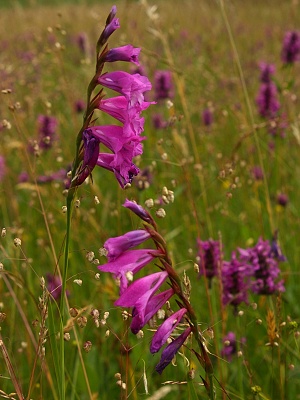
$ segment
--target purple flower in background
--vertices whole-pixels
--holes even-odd
[[[163,129],[167,127],[168,126],[168,122],[164,120],[161,114],[157,113],[152,116],[152,122],[155,129]]]
[[[239,249],[240,257],[241,261],[251,266],[253,279],[251,283],[251,289],[254,293],[259,294],[269,295],[279,291],[280,292],[286,291],[282,280],[278,281],[278,279],[280,272],[277,259],[268,240],[264,241],[261,237],[253,248],[245,249]]]
[[[0,183],[3,180],[6,174],[6,169],[5,158],[2,156],[0,156]]]
[[[259,65],[260,71],[261,69],[260,81],[263,83],[267,83],[267,84],[271,82],[271,77],[275,72],[275,67],[273,64],[269,64],[264,62],[261,62]]]
[[[251,172],[254,179],[258,181],[263,180],[263,172],[260,166],[255,166],[253,167]]]
[[[279,193],[276,198],[276,200],[277,204],[283,207],[286,207],[289,201],[289,199],[287,195],[288,194],[283,193]]]
[[[213,122],[213,117],[212,110],[209,108],[207,108],[203,110],[202,115],[202,120],[203,124],[207,127],[211,126]]]
[[[184,343],[191,332],[191,327],[188,327],[182,334],[173,341],[163,350],[160,361],[156,366],[155,369],[160,375],[163,371],[172,360],[175,355],[179,350],[180,348]]]
[[[155,353],[159,351],[162,346],[164,345],[171,334],[175,329],[180,322],[182,318],[187,311],[184,307],[173,314],[163,322],[163,323],[158,329],[154,335],[151,342],[150,351],[151,353]]]
[[[222,267],[222,276],[223,292],[222,301],[224,305],[229,304],[233,305],[236,311],[238,305],[243,302],[248,303],[248,290],[250,286],[249,279],[252,272],[252,268],[247,263],[243,262],[236,258],[235,252],[233,252],[231,258],[230,262],[224,261]]]
[[[258,111],[261,117],[268,118],[274,118],[278,112],[280,108],[280,104],[278,98],[278,91],[276,86],[274,82],[270,81],[270,82],[261,84],[256,100]]]
[[[82,100],[77,100],[74,104],[74,111],[75,109],[76,113],[80,113],[84,111],[86,107],[86,106],[85,102]]]
[[[236,338],[236,336],[234,332],[228,332],[228,333],[223,339],[223,348],[221,352],[222,357],[226,358],[230,363],[231,361],[233,356],[237,354],[238,348],[238,344]],[[246,343],[246,338],[242,337],[240,341],[240,347]]]
[[[48,149],[52,147],[52,143],[56,138],[56,131],[58,124],[57,118],[45,115],[39,115],[38,118],[38,130],[40,139],[39,142],[39,147],[43,149]]]
[[[56,275],[55,275],[48,273],[46,276],[47,284],[47,288],[51,296],[54,300],[59,300],[61,296],[62,292],[62,283],[60,278]],[[69,294],[67,290],[67,295]]]
[[[173,84],[172,75],[171,71],[165,70],[157,70],[155,73],[154,78],[154,82],[155,100],[173,99],[174,95],[174,89]]]
[[[81,52],[85,57],[89,56],[90,51],[90,47],[88,37],[86,33],[85,32],[80,32],[76,38],[76,41],[77,45]]]
[[[283,42],[283,46],[281,55],[282,61],[286,64],[291,64],[299,60],[300,58],[300,33],[296,31],[290,31],[285,34]]]
[[[220,265],[222,257],[220,245],[219,241],[213,241],[211,238],[207,241],[202,241],[199,239],[197,240],[198,248],[198,255],[200,259],[199,266],[199,275],[205,275],[209,281],[209,285],[211,285],[211,280],[214,276],[218,276],[221,265]]]

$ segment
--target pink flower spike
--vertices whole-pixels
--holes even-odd
[[[126,307],[134,307],[140,298],[141,298],[145,307],[150,298],[168,277],[168,273],[165,271],[161,272],[158,272],[141,278],[133,282],[114,304],[117,306]]]
[[[107,255],[110,262],[114,260],[127,250],[136,246],[142,243],[151,237],[149,233],[145,230],[141,229],[140,230],[136,230],[128,232],[124,235],[108,239],[104,244],[104,248],[107,250],[108,254]]]
[[[163,322],[163,324],[159,327],[157,331],[154,335],[151,342],[150,351],[151,353],[155,353],[160,350],[160,348],[164,345],[171,334],[175,329],[180,322],[183,316],[187,311],[184,307],[173,314]]]
[[[137,65],[138,66],[140,65],[138,59],[139,54],[141,50],[140,48],[134,48],[131,44],[120,47],[111,49],[105,54],[104,62],[109,62],[122,61],[131,62]]]
[[[149,300],[146,303],[145,301],[148,296],[144,295],[138,300],[132,312],[133,318],[131,324],[131,329],[132,333],[137,334],[143,327],[155,314],[170,298],[174,293],[173,289],[169,289],[165,291],[154,296],[150,296]]]

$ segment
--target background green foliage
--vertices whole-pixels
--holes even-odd
[[[175,203],[165,206],[167,217],[158,221],[161,233],[166,239],[177,271],[183,275],[184,270],[192,282],[192,300],[203,330],[213,327],[214,339],[207,337],[217,377],[232,399],[300,399],[298,330],[289,321],[299,322],[299,145],[299,82],[300,63],[284,69],[280,57],[284,32],[299,28],[299,14],[296,2],[288,1],[269,2],[233,1],[225,5],[240,60],[258,136],[258,146],[254,139],[254,130],[233,51],[219,5],[211,1],[158,1],[158,22],[151,21],[144,6],[134,1],[116,1],[121,27],[110,39],[110,48],[129,43],[142,48],[141,60],[152,82],[156,69],[172,69],[176,88],[172,108],[161,102],[146,111],[144,154],[138,162],[140,169],[149,168],[154,178],[149,188],[140,191],[134,183],[126,192],[120,189],[111,173],[98,169],[93,172],[93,181],[78,190],[79,208],[74,212],[68,284],[70,306],[82,310],[87,319],[87,326],[77,329],[78,341],[71,330],[71,340],[66,343],[66,380],[69,399],[151,398],[162,386],[166,392],[155,398],[176,399],[187,398],[186,376],[188,369],[185,358],[177,355],[177,366],[169,366],[161,378],[153,371],[160,355],[150,356],[149,348],[152,332],[144,328],[144,338],[138,340],[129,330],[130,320],[124,321],[120,310],[112,305],[119,293],[110,276],[104,273],[96,281],[97,265],[87,261],[86,252],[93,251],[103,264],[106,258],[98,256],[98,250],[107,238],[122,234],[141,225],[121,206],[126,198],[134,199],[142,205],[147,198],[159,199],[164,185],[175,192]],[[38,341],[42,318],[38,303],[42,292],[39,279],[61,267],[66,215],[61,212],[65,201],[62,183],[35,185],[36,178],[70,166],[74,156],[76,136],[81,126],[82,116],[74,111],[74,102],[83,98],[94,70],[93,50],[112,4],[106,1],[2,1],[0,17],[0,58],[1,90],[11,88],[12,94],[2,94],[0,106],[1,120],[9,120],[12,129],[1,129],[0,155],[6,158],[7,172],[2,184],[0,220],[7,233],[1,240],[1,258],[4,268],[0,282],[1,311],[7,315],[0,328],[10,359],[26,398],[31,383],[31,399],[54,399],[56,394],[55,357],[56,335],[58,331],[58,310],[53,302],[46,325],[48,329],[45,359],[37,358],[31,335]],[[282,250],[288,261],[281,266],[286,289],[281,297],[252,296],[250,305],[241,305],[242,316],[234,316],[231,307],[222,307],[219,282],[215,280],[210,290],[203,278],[198,279],[193,267],[197,257],[196,238],[222,240],[225,261],[235,249],[255,244],[259,237],[269,240],[278,228]],[[255,100],[259,86],[259,61],[274,63],[282,108],[288,122],[285,137],[271,136],[265,123],[257,114]],[[59,119],[59,140],[49,152],[42,152],[38,158],[28,152],[28,140],[37,136],[37,115],[46,113]],[[221,359],[222,337],[229,331],[234,331],[238,339],[247,338],[242,354],[229,362]],[[184,354],[196,370],[194,383],[197,393],[204,398],[205,394],[199,375],[204,373],[186,348]],[[7,393],[16,391],[4,364],[0,362],[0,389]],[[92,308],[111,312],[106,326],[96,327],[89,313]],[[267,310],[274,312],[278,346],[269,346]],[[154,130],[151,118],[158,111],[171,123],[165,130]],[[88,36],[91,53],[83,55],[75,42],[80,31]],[[254,180],[251,171],[259,163],[258,150],[261,151],[266,182]],[[208,106],[213,109],[214,121],[209,129],[202,124],[201,113]],[[277,193],[288,194],[289,202],[285,208],[276,203]],[[116,385],[118,371],[127,385],[126,392]],[[23,170],[29,174],[29,182],[19,184],[18,177]],[[93,343],[90,353],[83,352],[82,346],[88,340]],[[109,117],[99,114],[99,124],[111,123]],[[22,238],[21,250],[13,245],[14,237]],[[111,69],[131,68],[121,64],[106,66]],[[226,397],[216,382],[217,398]],[[262,389],[256,396],[250,389],[256,385]],[[73,279],[82,279],[82,287],[75,284]],[[98,196],[101,204],[95,205],[94,196]],[[151,396],[146,395],[145,378]],[[18,101],[21,107],[11,111]],[[158,267],[146,266],[147,272]]]

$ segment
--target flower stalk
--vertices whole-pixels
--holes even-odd
[[[109,239],[103,244],[107,252],[108,263],[98,266],[99,271],[112,273],[120,287],[120,297],[113,304],[123,307],[132,307],[131,331],[136,335],[164,304],[171,296],[177,296],[176,301],[180,309],[165,320],[155,333],[150,346],[151,353],[155,353],[160,350],[182,319],[189,325],[179,336],[166,346],[162,352],[160,361],[156,366],[156,371],[161,374],[170,362],[191,333],[192,333],[198,345],[200,352],[192,350],[198,359],[205,372],[205,378],[201,377],[210,400],[215,399],[213,380],[213,367],[205,344],[205,340],[199,328],[196,314],[184,290],[184,285],[180,277],[173,267],[165,241],[159,233],[155,222],[150,214],[139,205],[127,199],[123,205],[143,220],[143,229],[136,231],[129,232],[119,237]],[[161,271],[147,275],[132,282],[134,274],[155,258],[161,263],[157,264]],[[145,249],[133,249],[134,247],[151,238],[157,250]],[[161,286],[167,279],[171,289],[157,293]],[[139,254],[143,254],[142,263]]]
[[[107,43],[108,39],[114,31],[120,27],[119,20],[116,16],[116,6],[113,6],[107,18],[105,27],[100,36],[96,46],[96,66],[95,73],[88,86],[86,96],[87,100],[86,109],[84,113],[82,126],[77,134],[75,154],[71,174],[71,180],[66,201],[67,210],[66,217],[66,231],[64,253],[64,264],[62,278],[62,296],[60,304],[60,389],[60,399],[65,400],[65,385],[64,366],[65,362],[64,351],[64,326],[66,319],[66,285],[68,273],[71,224],[74,200],[77,188],[90,176],[96,165],[113,172],[118,182],[122,188],[131,183],[133,176],[137,175],[139,170],[132,162],[132,158],[142,153],[142,146],[140,142],[146,138],[140,136],[144,128],[144,119],[140,117],[141,112],[150,106],[151,102],[145,102],[143,93],[152,87],[147,77],[136,74],[132,75],[122,71],[102,74],[106,62],[125,61],[139,65],[138,58],[141,49],[129,45],[109,50]],[[122,122],[123,126],[116,125],[106,126],[95,126],[94,112],[97,108]],[[108,87],[122,95],[110,99],[116,111],[115,116],[109,108],[101,110],[101,102],[104,98],[103,87]],[[109,153],[99,153],[100,144],[108,148]],[[121,115],[123,119],[117,117]]]

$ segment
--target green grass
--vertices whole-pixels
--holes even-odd
[[[284,69],[280,57],[283,34],[300,26],[297,5],[287,1],[242,2],[233,1],[226,5],[226,12],[241,66],[240,72],[220,7],[216,1],[157,1],[159,17],[157,24],[150,20],[143,6],[133,1],[116,1],[121,27],[109,40],[110,48],[129,43],[142,47],[141,62],[152,82],[156,69],[172,69],[175,85],[174,107],[169,110],[164,102],[151,107],[144,113],[146,118],[144,152],[138,163],[141,169],[148,167],[152,170],[153,180],[149,188],[140,191],[135,185],[123,192],[111,173],[95,168],[92,183],[80,186],[76,194],[81,206],[75,209],[72,222],[69,267],[67,282],[69,306],[77,308],[87,319],[86,327],[79,327],[73,318],[68,321],[70,340],[65,342],[66,399],[155,399],[154,394],[163,388],[169,392],[156,398],[173,399],[197,398],[206,398],[200,377],[205,373],[187,347],[182,349],[185,357],[177,355],[176,366],[169,365],[161,377],[153,370],[161,355],[150,355],[149,346],[153,333],[145,326],[143,339],[138,339],[129,330],[130,320],[123,321],[120,309],[112,305],[119,292],[109,274],[101,273],[100,280],[95,279],[97,265],[87,261],[86,252],[93,251],[102,264],[107,261],[97,253],[106,240],[142,225],[121,206],[126,198],[133,198],[142,205],[148,198],[159,199],[164,185],[175,192],[175,202],[165,206],[166,218],[157,220],[160,232],[166,240],[176,270],[182,277],[185,271],[192,283],[191,302],[204,331],[213,327],[214,340],[205,333],[214,368],[217,399],[226,399],[218,382],[225,388],[231,399],[298,399],[300,391],[299,332],[290,322],[299,322],[299,194],[299,63]],[[82,123],[82,115],[74,112],[74,101],[84,98],[87,86],[94,72],[94,48],[112,3],[104,2],[63,2],[23,1],[1,1],[0,20],[0,89],[12,89],[12,94],[1,94],[0,119],[10,121],[11,129],[1,129],[0,155],[5,157],[7,169],[2,182],[0,220],[8,235],[0,239],[0,261],[4,267],[0,284],[0,311],[7,316],[0,324],[0,332],[18,382],[26,399],[59,399],[59,305],[52,301],[47,319],[40,299],[43,295],[40,278],[62,269],[66,216],[61,210],[66,202],[61,183],[35,184],[36,178],[69,166],[74,159],[76,138]],[[259,237],[271,239],[274,230],[278,230],[282,250],[288,261],[281,264],[286,290],[281,296],[253,296],[249,301],[257,306],[241,304],[242,315],[234,316],[231,306],[222,307],[219,281],[214,279],[211,290],[192,268],[197,258],[196,238],[221,240],[224,248],[224,260],[229,260],[232,251],[255,244]],[[259,86],[259,61],[274,62],[282,107],[288,122],[285,138],[270,136],[264,120],[257,114],[255,100]],[[35,158],[28,150],[28,140],[37,137],[37,116],[48,113],[59,120],[59,139],[50,150]],[[230,363],[221,358],[222,339],[228,331],[234,331],[239,339],[247,340],[240,357],[234,357]],[[0,389],[6,393],[16,392],[15,385],[5,363],[0,361]],[[166,119],[173,118],[173,124],[163,130],[154,129],[151,115],[161,112]],[[97,328],[90,313],[93,308],[111,313],[106,325]],[[82,31],[88,36],[91,55],[82,55],[74,39]],[[214,124],[208,129],[202,124],[201,113],[208,104],[214,109]],[[278,346],[265,346],[270,340],[270,309],[274,314]],[[254,181],[251,173],[252,168],[260,163],[264,166],[266,181]],[[285,192],[290,200],[285,208],[276,204],[276,195]],[[193,384],[184,384],[191,365],[196,369]],[[116,384],[118,371],[128,386],[124,391]],[[18,177],[23,170],[29,174],[29,182],[19,184]],[[92,341],[92,349],[87,354],[82,348],[86,341]],[[107,66],[108,70],[130,67],[121,63]],[[112,121],[99,113],[99,124],[107,124]],[[139,275],[158,270],[154,263]],[[16,248],[12,240],[21,237],[22,246]],[[39,354],[43,338],[45,350],[44,358]],[[248,101],[241,80],[241,71],[247,89]],[[256,386],[262,389],[257,395],[250,389]],[[81,278],[82,287],[73,282]],[[95,205],[94,196],[99,198],[100,204]],[[11,110],[18,101],[21,107]],[[150,395],[146,395],[145,379]],[[178,309],[172,300],[172,310]]]

